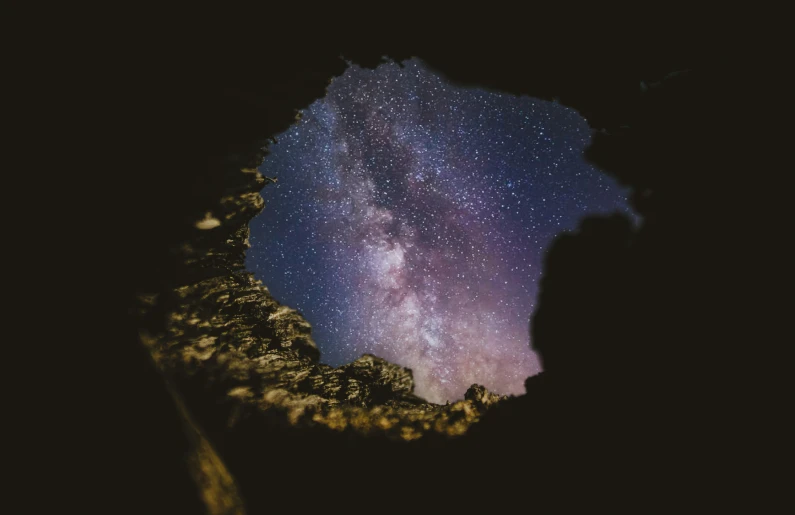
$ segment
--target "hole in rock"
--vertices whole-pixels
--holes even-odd
[[[438,403],[460,399],[470,385],[477,382],[500,394],[523,394],[525,379],[541,370],[529,341],[529,319],[535,304],[545,251],[558,233],[574,229],[585,215],[619,211],[631,214],[625,190],[584,160],[582,153],[592,137],[588,124],[576,111],[553,102],[450,85],[415,59],[400,65],[391,62],[372,70],[352,66],[329,86],[327,95],[304,111],[303,117],[274,144],[259,171],[279,181],[264,187],[265,211],[252,221],[248,266],[280,302],[300,310],[311,324],[324,362],[337,367],[368,352],[413,370],[417,395]]]

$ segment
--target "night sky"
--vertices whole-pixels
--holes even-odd
[[[460,399],[471,384],[480,383],[501,394],[524,394],[524,378],[541,371],[529,341],[529,318],[534,308],[545,251],[558,233],[575,228],[584,215],[629,210],[624,189],[582,159],[591,134],[585,119],[570,109],[551,102],[452,86],[425,68],[420,61],[410,60],[404,67],[389,63],[370,71],[353,66],[329,86],[327,96],[303,112],[303,118],[274,143],[259,171],[280,181],[264,187],[265,211],[252,222],[248,266],[280,302],[300,310],[311,323],[322,361],[336,367],[368,352],[413,369],[417,394],[435,402]]]

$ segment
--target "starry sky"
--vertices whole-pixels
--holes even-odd
[[[585,215],[620,211],[628,213],[627,191],[583,160],[582,153],[592,134],[585,120],[575,111],[552,102],[453,86],[414,59],[401,66],[393,62],[368,71],[353,65],[329,86],[327,96],[311,105],[292,128],[277,138],[259,171],[280,181],[261,190],[266,203],[264,213],[252,221],[248,266],[279,301],[302,312],[311,324],[324,362],[337,367],[368,352],[413,369],[417,394],[439,404],[460,399],[471,384],[479,383],[501,394],[523,394],[525,378],[541,370],[529,340],[529,317],[534,309],[545,251],[558,233],[574,229]]]

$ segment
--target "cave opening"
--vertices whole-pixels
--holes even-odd
[[[478,383],[500,394],[523,394],[525,379],[541,370],[529,341],[528,320],[534,310],[545,251],[560,232],[575,230],[582,217],[618,211],[633,214],[627,202],[628,191],[586,161],[582,155],[592,136],[587,121],[574,110],[551,101],[456,86],[429,70],[420,60],[412,59],[401,64],[390,62],[371,70],[352,65],[330,84],[326,96],[312,104],[289,130],[277,137],[259,171],[279,181],[263,188],[266,210],[252,221],[247,265],[279,301],[300,311],[312,325],[322,361],[336,367],[367,352],[412,369],[418,395],[436,403],[460,399],[471,384]]]

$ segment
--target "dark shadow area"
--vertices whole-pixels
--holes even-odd
[[[111,315],[102,321],[101,364],[87,361],[74,370],[80,384],[70,397],[83,430],[72,444],[88,473],[77,495],[85,509],[108,513],[238,513],[241,501],[248,513],[346,511],[502,511],[711,512],[727,507],[759,510],[781,478],[776,473],[783,441],[771,408],[780,394],[774,354],[784,343],[769,319],[780,310],[766,288],[781,281],[775,258],[780,239],[769,219],[763,192],[783,189],[783,177],[757,151],[764,134],[748,134],[748,127],[766,128],[770,102],[756,102],[774,78],[761,57],[717,47],[715,33],[708,46],[679,26],[633,28],[593,23],[593,30],[566,32],[566,44],[551,44],[550,34],[528,36],[525,23],[505,18],[474,33],[446,25],[444,40],[416,36],[410,44],[363,36],[349,42],[327,38],[272,48],[270,41],[243,41],[237,36],[170,52],[174,38],[130,49],[129,81],[118,87],[135,95],[109,95],[108,103],[125,125],[113,137],[137,142],[117,168],[128,178],[123,195],[107,200],[120,238],[108,244],[122,273],[95,292]],[[587,155],[591,161],[633,189],[632,203],[644,221],[637,230],[622,216],[584,220],[577,233],[558,238],[546,261],[538,307],[529,329],[546,371],[526,381],[527,394],[496,404],[460,439],[431,431],[410,442],[308,424],[296,427],[270,412],[239,408],[227,397],[239,379],[200,368],[165,381],[142,347],[142,339],[171,330],[176,305],[195,305],[197,314],[222,300],[184,293],[203,280],[223,285],[218,294],[246,297],[256,290],[243,273],[246,224],[262,207],[253,195],[264,185],[239,171],[260,165],[268,139],[290,127],[298,110],[323,96],[328,79],[345,71],[341,55],[363,66],[376,67],[384,54],[399,60],[415,55],[456,83],[557,100],[580,111],[598,132]],[[346,392],[367,408],[389,402],[403,410],[425,409],[408,387],[392,388],[405,377],[385,365],[363,363],[346,371]],[[211,335],[217,347],[242,345],[228,327],[257,331],[257,311],[225,305]],[[208,463],[224,462],[235,484],[193,476],[188,460],[198,445],[186,426],[207,437],[214,450]],[[290,324],[300,343],[294,354],[310,364],[315,348],[299,323]],[[208,213],[224,223],[216,232],[196,227]],[[308,377],[338,377],[330,370],[312,368]],[[262,332],[258,337],[286,345],[277,333]],[[251,374],[246,381],[266,381]]]

